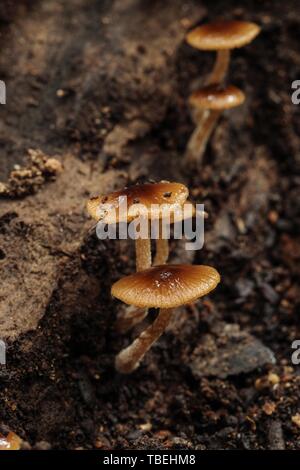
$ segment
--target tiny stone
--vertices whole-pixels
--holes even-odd
[[[295,414],[294,416],[292,416],[291,420],[293,424],[294,424],[298,427],[300,428],[300,413]]]
[[[273,414],[276,409],[276,406],[274,402],[267,401],[262,407],[263,410],[265,414],[269,416]]]
[[[244,234],[245,234],[247,230],[246,229],[245,223],[242,218],[238,217],[236,220],[236,225],[239,232],[239,233]]]
[[[274,385],[279,383],[280,381],[280,379],[278,375],[274,373],[270,372],[268,375],[268,379],[271,384]]]
[[[220,323],[220,330],[217,337],[209,334],[203,336],[201,341],[193,353],[193,359],[189,365],[195,378],[211,376],[222,378],[243,373],[248,373],[261,367],[267,364],[273,364],[277,361],[272,351],[259,340],[247,333],[239,330],[239,326],[232,324],[224,324]]]
[[[65,92],[63,89],[58,89],[56,92],[56,96],[60,98],[64,97],[66,93]]]
[[[141,437],[142,433],[142,431],[140,430],[134,430],[136,431],[132,431],[126,436],[129,441],[134,441]]]
[[[109,441],[106,437],[102,436],[100,437],[98,437],[95,442],[94,445],[96,449],[108,449],[112,446],[111,445]]]
[[[63,167],[60,161],[55,158],[49,158],[45,163],[45,169],[51,173],[55,173],[53,174],[59,173],[63,171]]]
[[[151,431],[152,427],[152,424],[149,422],[142,424],[138,427],[143,431]]]
[[[49,442],[45,441],[40,441],[36,443],[34,448],[36,449],[34,450],[50,450],[51,448],[51,444]]]
[[[275,224],[276,224],[277,221],[279,217],[277,212],[273,210],[271,211],[270,211],[268,215],[268,220],[269,218],[270,223]]]
[[[4,183],[0,182],[0,194],[2,194],[6,192],[7,190],[6,185]]]

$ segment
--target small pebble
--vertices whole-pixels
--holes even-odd
[[[265,402],[262,408],[265,414],[269,416],[273,414],[276,409],[276,406],[274,402],[268,401],[266,402]]]
[[[143,431],[148,432],[146,431],[151,431],[152,427],[152,424],[150,422],[146,422],[148,423],[140,424],[139,428]]]
[[[293,424],[294,424],[298,427],[300,428],[300,413],[295,414],[294,416],[292,416],[291,420]]]

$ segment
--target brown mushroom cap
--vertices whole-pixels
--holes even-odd
[[[173,206],[166,216],[162,211],[160,218],[164,223],[164,219],[167,218],[167,221],[173,224],[184,221],[197,216],[201,217],[208,218],[208,213],[197,208],[190,201],[186,201],[183,205],[179,206],[180,205]]]
[[[190,104],[194,107],[200,109],[223,110],[235,107],[240,105],[244,102],[245,98],[245,94],[241,90],[235,86],[231,85],[225,87],[218,85],[210,85],[197,91],[193,92],[189,99]]]
[[[161,206],[166,205],[171,206],[182,205],[186,200],[188,196],[188,188],[182,184],[166,182],[161,182],[152,184],[150,183],[134,186],[118,191],[112,193],[105,196],[98,196],[90,199],[87,204],[87,210],[92,217],[97,220],[101,220],[106,223],[130,222],[135,218],[143,214],[143,208],[149,209],[148,217],[162,215],[159,213],[150,212],[151,205],[157,204]],[[120,203],[127,196],[127,213],[121,213],[119,209]],[[109,211],[113,209],[111,213]]]
[[[189,44],[194,47],[201,50],[220,50],[238,48],[250,43],[260,32],[260,27],[256,24],[251,22],[237,21],[216,21],[196,28],[187,34],[186,39]]]
[[[220,275],[214,268],[202,265],[161,265],[133,274],[121,279],[113,284],[111,291],[112,295],[117,298],[130,305],[145,308],[171,308],[180,306],[191,302],[205,295],[215,288],[220,280]]]

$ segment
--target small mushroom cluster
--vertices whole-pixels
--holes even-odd
[[[164,209],[168,209],[169,213],[176,213],[176,208],[183,205],[186,201],[188,196],[188,190],[185,185],[178,183],[172,183],[164,181],[154,184],[150,183],[134,186],[110,193],[104,196],[98,196],[90,199],[87,204],[88,213],[96,220],[109,224],[129,223],[138,218],[147,218],[153,220],[162,220]],[[144,237],[137,238],[135,241],[136,255],[136,270],[139,271],[146,269],[151,266],[151,240],[148,232]],[[160,236],[156,242],[156,253],[155,264],[164,264],[168,258],[168,241]],[[121,203],[126,200],[126,206]]]
[[[162,236],[161,226],[166,212],[169,214],[168,223],[179,222],[184,219],[184,212],[176,209],[188,203],[194,210],[190,212],[195,215],[195,208],[187,200],[189,192],[187,187],[182,184],[163,181],[158,183],[138,185],[105,195],[91,198],[87,204],[88,213],[96,220],[106,224],[116,224],[134,222],[146,218],[159,222],[159,232],[156,242],[156,255],[152,266],[151,241],[151,233],[149,229],[145,235],[135,239],[136,255],[136,272],[114,283],[111,290],[112,295],[130,306],[127,312],[127,319],[130,327],[139,322],[148,314],[148,309],[158,309],[158,313],[155,319],[131,344],[117,355],[115,365],[118,371],[124,373],[130,373],[137,368],[145,354],[165,330],[171,319],[174,308],[193,302],[213,290],[220,281],[220,277],[217,271],[210,266],[180,265],[172,265],[166,264],[169,256],[168,240]],[[121,204],[125,197],[127,202],[126,207]]]
[[[187,34],[186,39],[189,45],[200,50],[209,51],[216,51],[217,57],[212,71],[205,81],[203,88],[192,93],[189,100],[193,117],[196,127],[189,140],[184,161],[184,164],[193,165],[201,162],[206,146],[208,140],[222,112],[228,109],[241,105],[245,99],[244,93],[236,87],[231,85],[227,86],[224,82],[228,69],[230,60],[230,53],[232,49],[242,47],[251,42],[260,33],[260,27],[254,23],[242,21],[218,21],[200,26],[194,29]]]
[[[152,309],[157,309],[157,314],[152,321],[132,343],[118,354],[115,361],[116,369],[122,373],[130,373],[138,367],[145,354],[163,333],[171,320],[174,308],[191,303],[212,291],[220,281],[220,275],[213,267],[201,265],[167,264],[169,253],[168,237],[163,236],[163,227],[167,213],[167,224],[184,221],[186,212],[176,210],[188,204],[191,206],[190,218],[196,213],[195,207],[187,201],[189,192],[187,187],[180,183],[162,181],[158,183],[138,185],[105,195],[91,198],[86,205],[89,213],[96,221],[106,225],[142,224],[148,228],[134,237],[136,253],[136,272],[117,281],[111,288],[112,295],[129,306],[121,320],[117,324],[119,330],[126,331],[148,316],[151,321]],[[184,164],[200,162],[208,140],[222,111],[241,105],[245,99],[244,93],[236,87],[224,83],[230,60],[230,50],[249,44],[261,30],[256,24],[242,21],[219,21],[198,27],[188,33],[186,39],[189,44],[197,49],[217,52],[216,62],[211,73],[205,81],[204,86],[191,94],[189,101],[196,127],[188,143]],[[151,250],[151,239],[153,235],[151,225],[153,221],[157,222],[158,232],[156,239],[156,253],[153,261]]]

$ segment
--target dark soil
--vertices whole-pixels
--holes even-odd
[[[0,8],[0,31],[1,37],[0,78],[7,83],[7,104],[0,107],[1,181],[10,191],[2,193],[0,219],[0,263],[1,267],[0,336],[8,344],[7,366],[0,369],[0,419],[5,429],[15,431],[25,442],[26,448],[99,449],[187,448],[196,449],[300,449],[300,368],[291,364],[292,341],[300,338],[299,293],[300,255],[299,228],[300,215],[299,204],[300,107],[291,103],[291,82],[300,78],[300,13],[298,1],[195,1],[83,0],[3,1]],[[208,214],[205,249],[195,253],[194,262],[216,266],[223,278],[218,288],[197,305],[177,311],[172,325],[147,355],[140,368],[127,377],[114,371],[114,356],[139,330],[122,335],[115,330],[115,319],[124,306],[110,297],[111,283],[134,270],[133,244],[117,241],[106,242],[97,240],[83,205],[89,195],[150,179],[184,180],[194,201],[204,202]],[[204,165],[197,171],[183,174],[179,167],[192,126],[187,103],[188,93],[210,69],[214,56],[191,49],[184,41],[185,32],[195,24],[225,15],[229,18],[252,20],[263,26],[261,34],[251,45],[233,52],[229,80],[246,91],[247,104],[223,115],[205,153]],[[41,176],[28,154],[28,149],[41,150],[43,165],[52,156],[64,166],[49,175],[42,165]],[[172,259],[186,261],[186,254],[179,243],[172,243]]]

